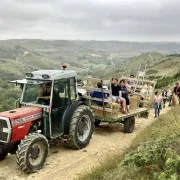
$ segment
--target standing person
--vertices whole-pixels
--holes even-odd
[[[116,78],[112,78],[111,91],[112,89],[112,102],[121,103],[122,103],[123,113],[127,114],[125,113],[127,113],[126,108],[126,100],[122,97],[121,97],[119,93],[120,91],[120,86],[118,84],[118,79]]]
[[[146,92],[146,94],[149,94],[147,95],[152,94],[152,87],[149,82],[148,84],[147,82],[146,89],[147,87]]]
[[[134,90],[136,86],[137,82],[136,81],[138,80],[132,80],[135,79],[135,76],[131,74],[130,76],[131,80],[129,81],[131,86],[131,89]]]
[[[124,98],[126,100],[127,112],[131,112],[129,111],[129,107],[130,101],[129,103],[128,93],[132,92],[125,86],[125,80],[121,80],[120,83],[120,96]]]
[[[168,87],[169,91],[168,89],[168,96],[167,94],[169,101],[169,105],[168,106],[170,107],[172,102],[172,98],[173,94],[171,89]]]
[[[165,106],[167,99],[168,95],[167,88],[164,88],[163,93],[162,91],[163,104],[163,108],[165,108]]]
[[[178,97],[179,103],[180,106],[180,86],[178,82],[176,82],[175,85],[174,90],[174,94]]]
[[[154,106],[155,118],[159,116],[160,115],[160,111],[162,108],[161,101],[162,103],[162,96],[160,96],[158,92],[159,91],[155,92],[154,101]]]

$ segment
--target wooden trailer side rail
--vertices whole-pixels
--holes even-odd
[[[117,116],[112,116],[111,118],[109,117],[105,117],[102,119],[102,117],[95,116],[95,119],[101,120],[101,121],[106,122],[112,122],[110,123],[120,122],[120,123],[124,121],[124,120],[129,118],[132,117],[139,116],[146,117],[147,119],[149,112],[150,109],[146,108],[140,108],[135,111],[127,114],[120,114]]]
[[[90,80],[94,80],[100,82],[101,82],[102,86],[102,88],[97,88],[86,86],[81,87],[81,89],[83,89],[87,91],[86,95],[83,95],[82,98],[88,99],[89,105],[92,109],[95,109],[103,111],[103,117],[105,117],[105,112],[107,112],[111,113],[111,116],[113,111],[112,108],[112,94],[111,87],[110,85],[110,90],[107,90],[103,88],[104,82],[105,81],[101,79],[93,78],[85,78],[83,79],[87,80],[87,84],[88,84]],[[91,97],[91,92],[94,92],[92,91],[101,92],[102,94],[102,98],[99,98]],[[92,105],[91,101],[97,101],[102,102],[102,106],[96,105]],[[110,108],[106,107],[105,107],[104,103],[110,104]],[[110,96],[106,99],[105,97],[104,99],[104,94],[108,94]],[[111,81],[109,80],[104,80],[106,81]]]

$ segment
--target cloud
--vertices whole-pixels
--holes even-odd
[[[112,40],[145,41],[176,41],[180,41],[180,25],[178,22],[180,15],[180,1],[176,0],[157,0],[159,1],[151,0],[110,0],[60,0],[30,0],[26,1],[22,0],[2,0],[0,6],[0,39],[19,38],[30,38],[53,39],[83,39]]]

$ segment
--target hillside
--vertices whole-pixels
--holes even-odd
[[[180,67],[180,58],[176,57],[169,56],[165,56],[157,52],[152,52],[150,53],[144,53],[139,56],[137,56],[133,58],[126,62],[124,66],[126,67],[125,70],[125,72],[131,72],[135,69],[138,69],[138,67],[141,63],[143,66],[147,65],[147,75],[163,76],[168,75],[172,76],[173,75],[179,71]],[[133,70],[129,71],[128,70],[129,68]]]
[[[58,63],[54,60],[49,58],[47,58],[42,55],[38,54],[23,47],[14,45],[8,46],[2,46],[1,44],[0,49],[0,64],[1,62],[0,71],[0,75],[1,79],[10,79],[19,78],[23,76],[24,76],[25,72],[27,72],[38,69],[51,69],[51,67],[55,67],[57,64]]]
[[[96,40],[88,41],[81,41],[75,40],[77,41],[71,41],[74,42],[76,44],[80,45],[89,49],[96,50],[94,51],[119,52],[129,52],[142,52],[157,51],[164,54],[170,54],[179,53],[180,51],[180,43],[175,43],[157,42],[132,42],[114,41],[94,41]]]
[[[105,69],[91,72],[89,72],[89,75],[91,75],[94,77],[120,77],[123,75],[130,76],[131,74],[136,75],[138,69],[141,63],[142,67],[142,71],[145,67],[145,65],[147,65],[147,69],[146,71],[147,77],[160,78],[164,76],[172,76],[177,73],[179,72],[180,66],[180,57],[172,56],[166,56],[160,53],[156,52],[151,52],[149,53],[142,53],[142,54],[129,59],[129,60],[122,62],[118,63],[116,62],[113,67],[109,67]]]
[[[38,69],[53,69],[60,68],[62,63],[67,63],[69,68],[77,71],[82,76],[92,75],[98,77],[110,76],[126,74],[128,75],[131,73],[135,74],[138,68],[139,64],[148,64],[148,74],[152,76],[163,76],[167,74],[173,75],[179,67],[179,57],[170,56],[166,57],[166,55],[175,52],[180,52],[180,43],[144,43],[132,42],[110,41],[81,41],[77,40],[73,41],[61,40],[49,40],[49,41],[34,39],[18,39],[16,40],[6,40],[0,41],[0,75],[1,79],[16,79],[24,76],[24,73],[30,71]],[[164,53],[157,53],[157,51]],[[145,53],[150,52],[152,53]]]

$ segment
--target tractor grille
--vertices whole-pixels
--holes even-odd
[[[0,117],[0,142],[8,142],[9,140],[11,128],[10,125],[9,120],[3,119],[5,118],[1,119]]]

